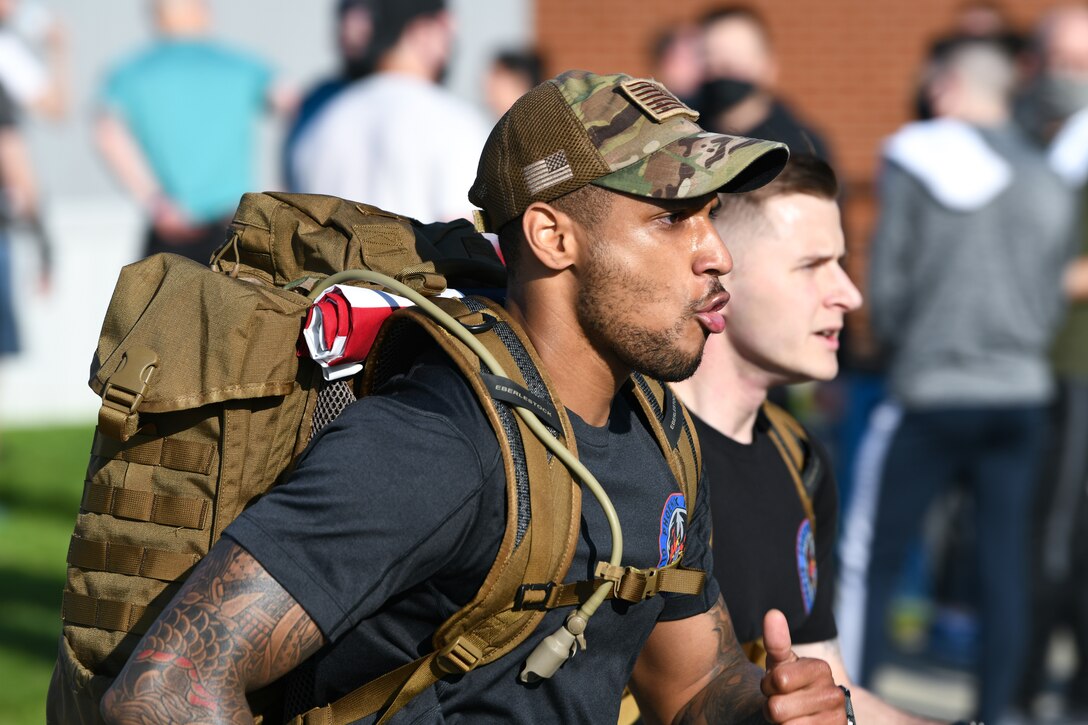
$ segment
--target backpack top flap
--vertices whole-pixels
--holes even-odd
[[[414,232],[412,220],[368,205],[326,195],[267,192],[243,194],[231,226],[231,235],[216,255],[218,267],[236,276],[251,276],[280,287],[309,276],[324,277],[345,269],[371,269],[395,278],[412,269],[434,272],[422,262],[439,256],[426,239]]]
[[[308,277],[324,277],[346,269],[368,269],[392,276],[425,293],[434,294],[445,288],[445,278],[453,278],[458,286],[505,287],[505,270],[492,244],[466,220],[425,224],[369,205],[325,195],[269,192],[244,194],[231,225],[232,233],[215,255],[215,267],[236,276],[250,276],[280,287]]]
[[[123,268],[105,317],[97,350],[91,365],[90,388],[102,396],[110,380],[121,370],[130,352],[134,358],[149,351],[156,359],[150,378],[135,400],[129,400],[130,414],[138,411],[154,413],[188,409],[226,400],[285,395],[293,389],[299,367],[295,344],[309,302],[304,296],[225,276],[186,258],[170,254],[158,254]]]

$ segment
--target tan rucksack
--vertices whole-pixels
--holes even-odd
[[[419,307],[399,311],[384,325],[362,373],[352,380],[326,384],[316,363],[295,352],[301,326],[311,304],[309,289],[342,270],[373,270],[393,278],[430,299],[450,285],[462,289],[501,288],[505,274],[490,243],[467,222],[426,225],[365,205],[323,195],[245,194],[232,223],[230,237],[207,267],[174,255],[157,255],[123,268],[107,312],[92,367],[91,387],[103,400],[71,547],[62,608],[63,630],[47,703],[49,723],[98,723],[100,699],[162,607],[239,512],[288,474],[312,436],[354,400],[409,365],[426,346],[439,345],[466,375],[498,437],[507,477],[508,523],[497,558],[477,596],[435,631],[433,652],[294,722],[346,723],[383,709],[386,718],[446,674],[460,674],[501,657],[530,635],[548,609],[580,604],[593,589],[610,583],[612,595],[636,602],[659,591],[698,592],[704,573],[673,565],[663,570],[619,571],[605,567],[595,581],[563,584],[579,531],[580,491],[567,468],[544,445],[511,406],[527,407],[543,417],[550,433],[576,453],[570,424],[525,336],[497,304],[482,298],[434,299],[500,361],[508,379],[483,374],[479,356]],[[693,511],[700,463],[698,445],[687,413],[665,385],[634,375],[630,385]],[[275,684],[250,697],[255,712],[271,721],[282,717],[282,687]]]

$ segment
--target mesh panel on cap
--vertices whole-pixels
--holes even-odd
[[[495,230],[522,213],[531,201],[549,201],[577,189],[611,171],[555,85],[546,81],[517,102],[499,122],[488,141],[478,171],[478,177],[470,194],[470,200],[487,211]],[[563,152],[572,172],[569,178],[530,195],[523,172],[526,166],[546,159],[559,151]]]

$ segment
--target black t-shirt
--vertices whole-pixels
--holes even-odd
[[[812,500],[816,523],[814,536],[792,477],[768,433],[770,423],[760,411],[751,444],[740,444],[693,416],[701,442],[713,521],[714,573],[728,607],[739,641],[748,642],[761,637],[763,617],[768,609],[777,608],[787,616],[793,642],[800,644],[827,641],[838,636],[833,614],[834,584],[834,543],[837,531],[837,487],[825,453],[816,443],[812,449],[822,458],[824,475]]]
[[[314,704],[325,704],[380,675],[429,652],[433,630],[474,595],[492,564],[505,528],[506,483],[497,440],[462,375],[443,361],[431,361],[392,381],[380,394],[354,403],[313,442],[290,480],[265,496],[230,525],[225,533],[251,553],[307,611],[331,643],[314,657]],[[513,652],[462,677],[441,681],[398,713],[393,722],[616,722],[621,694],[638,653],[657,621],[679,619],[707,611],[717,599],[718,587],[709,575],[703,594],[696,596],[663,595],[635,605],[607,600],[592,618],[586,632],[588,648],[566,663],[551,679],[527,686],[516,679],[527,656],[541,639],[561,627],[570,609],[552,610],[532,635]],[[571,415],[581,460],[607,490],[620,519],[624,536],[623,565],[656,567],[683,535],[685,565],[710,571],[709,506],[702,495],[688,521],[673,515],[684,499],[655,441],[621,395],[616,398],[607,427],[594,428]],[[608,559],[611,539],[607,521],[592,494],[583,491],[581,537],[566,582],[590,579],[597,561]]]

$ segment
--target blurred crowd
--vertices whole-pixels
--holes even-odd
[[[843,340],[840,380],[821,389],[778,390],[777,401],[792,408],[824,436],[834,458],[843,499],[838,616],[842,649],[856,681],[871,686],[885,663],[920,656],[978,672],[979,711],[989,723],[1056,713],[1088,721],[1088,247],[1082,216],[1088,180],[1088,4],[1058,5],[1029,28],[1015,26],[997,2],[962,3],[953,27],[930,43],[914,80],[916,118],[890,136],[881,151],[875,228],[852,242],[869,250],[869,270],[857,283],[865,292],[868,327]],[[105,164],[145,215],[144,255],[169,250],[205,263],[223,241],[223,231],[243,191],[255,190],[255,126],[263,115],[276,114],[286,127],[279,162],[283,190],[339,195],[433,222],[471,215],[466,195],[492,121],[554,69],[531,47],[498,52],[480,80],[484,108],[453,95],[443,84],[457,29],[443,0],[341,0],[335,7],[339,67],[308,89],[283,84],[266,61],[213,39],[210,11],[202,0],[153,0],[154,42],[117,60],[96,96],[95,139]],[[779,93],[773,27],[751,6],[718,6],[662,32],[648,48],[652,74],[697,111],[706,129],[774,140],[837,165],[823,130]],[[42,287],[48,288],[50,244],[39,214],[34,169],[18,124],[23,113],[56,116],[65,113],[67,47],[62,22],[33,0],[1,0],[0,13],[0,356],[18,352],[7,230],[25,225],[41,252]],[[1056,631],[1071,634],[1080,663],[1070,680],[1055,682],[1047,657]]]
[[[841,379],[822,390],[780,391],[779,398],[822,432],[835,453],[844,516],[840,536],[839,634],[846,664],[859,684],[872,686],[883,665],[912,658],[975,671],[979,714],[987,722],[1036,721],[1045,717],[1088,722],[1088,321],[1085,300],[1088,260],[1082,216],[1088,165],[1088,5],[1059,5],[1045,14],[1034,28],[1016,28],[997,2],[970,2],[960,5],[954,26],[931,42],[915,78],[915,119],[885,139],[877,175],[875,228],[860,241],[870,260],[863,280],[869,326],[843,343]],[[777,93],[773,28],[750,6],[726,6],[663,33],[653,48],[655,75],[700,111],[706,128],[777,140],[836,164],[822,133]],[[1047,667],[1054,632],[1063,632],[1076,648],[1075,673],[1059,682]]]

